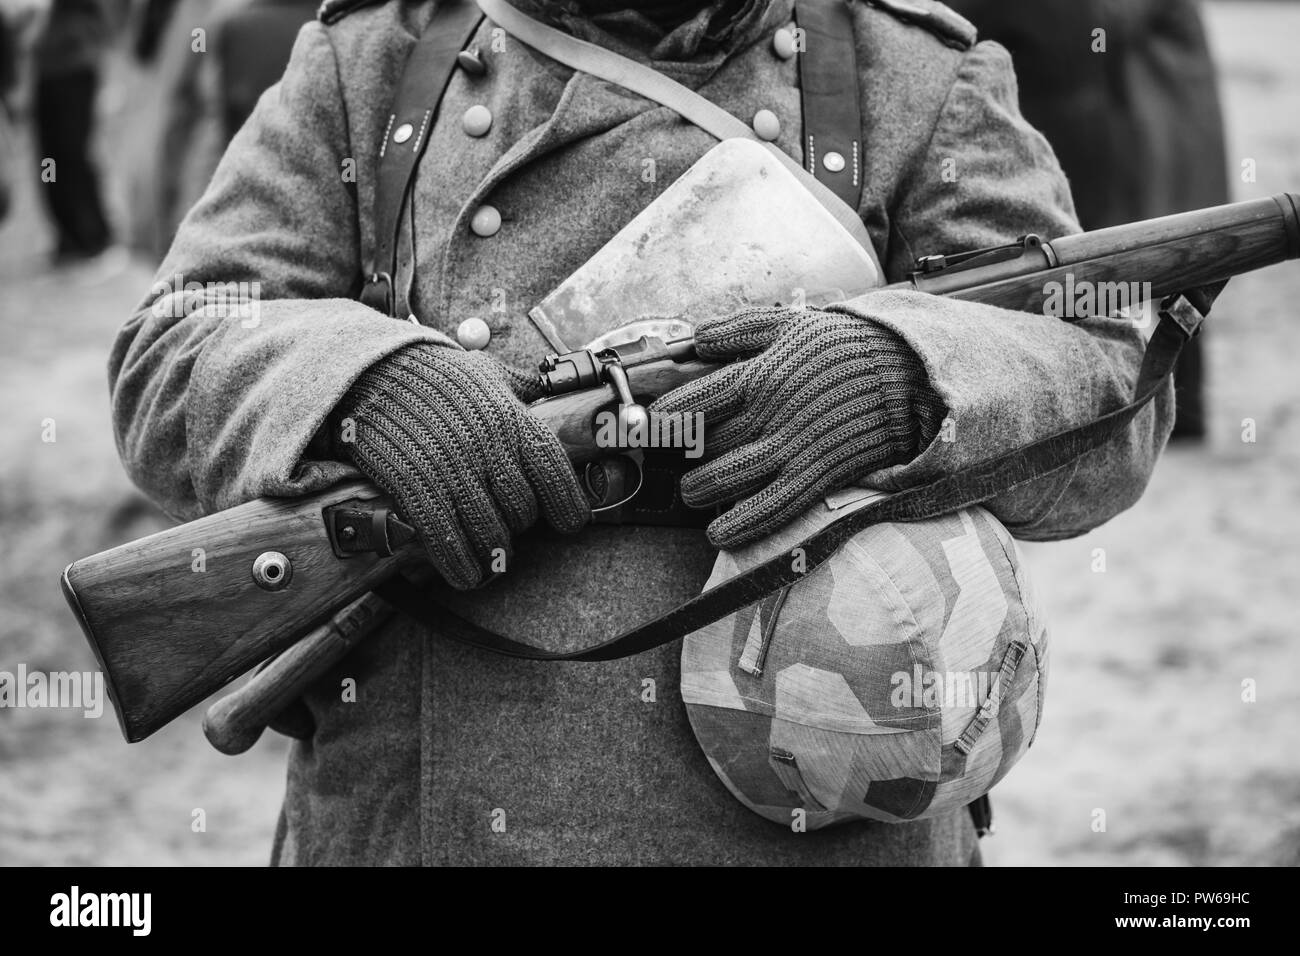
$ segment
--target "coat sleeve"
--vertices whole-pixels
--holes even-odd
[[[1129,320],[1097,319],[1071,324],[1055,318],[909,292],[880,290],[846,302],[839,307],[884,324],[907,340],[924,362],[932,385],[950,408],[948,427],[912,462],[870,475],[865,483],[891,490],[917,485],[1100,416],[1129,402],[1145,348],[1141,331]],[[980,43],[966,53],[928,144],[904,179],[893,204],[891,240],[885,268],[891,280],[901,279],[918,255],[953,252],[1003,243],[1030,232],[1053,238],[1078,231],[1066,180],[1048,143],[1020,116],[1011,58],[997,43]],[[1049,539],[1082,535],[1138,501],[1172,426],[1172,382],[1121,435],[1061,471],[1007,492],[987,506],[1018,538]]]
[[[148,296],[116,337],[109,368],[113,416],[119,452],[131,478],[173,516],[189,518],[264,495],[292,496],[313,492],[355,473],[351,466],[315,457],[309,449],[329,412],[364,369],[399,348],[416,340],[453,344],[434,330],[387,318],[349,298],[359,284],[359,219],[354,187],[346,174],[353,158],[331,41],[321,24],[309,23],[300,32],[283,80],[264,94],[249,120],[232,141],[205,194],[182,223]]]

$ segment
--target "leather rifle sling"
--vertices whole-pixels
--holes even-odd
[[[381,146],[374,205],[373,259],[365,266],[365,282],[359,300],[381,312],[405,320],[410,314],[409,296],[413,278],[413,230],[403,230],[403,218],[410,215],[408,198],[416,169],[429,140],[442,98],[457,64],[458,55],[484,18],[474,5],[464,0],[445,0],[439,4],[405,64]]]
[[[852,205],[773,144],[759,138],[748,125],[707,99],[651,67],[595,44],[584,41],[537,21],[513,7],[507,0],[474,0],[483,12],[517,39],[545,55],[576,70],[613,83],[669,108],[718,139],[743,138],[759,142],[796,176],[811,194],[868,253],[879,276],[883,276],[879,261],[856,205]],[[822,16],[817,22],[832,22],[834,17]],[[818,75],[831,72],[828,64]],[[819,97],[816,101],[819,109],[825,101]]]
[[[836,520],[794,547],[803,551],[804,561],[795,563],[787,551],[705,591],[668,612],[601,643],[577,652],[552,652],[506,637],[467,620],[445,607],[432,604],[420,589],[398,574],[375,591],[400,610],[450,638],[508,656],[537,660],[604,661],[635,655],[680,638],[755,603],[776,590],[794,584],[819,567],[856,534],[875,523],[924,520],[983,503],[1014,488],[1060,470],[1119,435],[1154,398],[1173,371],[1184,343],[1195,334],[1225,282],[1168,298],[1162,305],[1159,323],[1146,348],[1131,402],[1090,422],[1028,444],[925,484],[895,493]]]

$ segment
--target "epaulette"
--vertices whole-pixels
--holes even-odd
[[[961,50],[969,50],[975,43],[978,35],[976,27],[967,19],[943,3],[932,0],[867,0],[874,6],[878,7],[903,21],[923,28],[934,34],[948,46]]]
[[[387,1],[385,0],[323,0],[316,14],[317,19],[324,24],[331,25],[357,9]]]

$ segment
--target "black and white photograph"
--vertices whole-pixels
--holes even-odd
[[[26,923],[147,936],[169,906],[112,882],[125,868],[300,867],[968,867],[1111,871],[1081,909],[1114,936],[1160,927],[1236,935],[1252,927],[1251,893],[1229,869],[1300,866],[1300,46],[1297,0],[176,0],[0,0],[0,866],[57,868]]]

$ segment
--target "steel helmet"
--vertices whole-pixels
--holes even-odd
[[[744,804],[770,820],[788,825],[801,814],[808,830],[861,818],[896,823],[948,813],[987,793],[1026,751],[1039,725],[1047,667],[1045,624],[1014,540],[989,512],[977,507],[922,522],[876,524],[859,533],[827,561],[794,584],[687,637],[683,645],[681,691],[694,732],[719,779]],[[798,541],[880,494],[851,488],[830,498],[777,534],[737,552],[720,552],[709,587],[782,552],[799,561]]]

